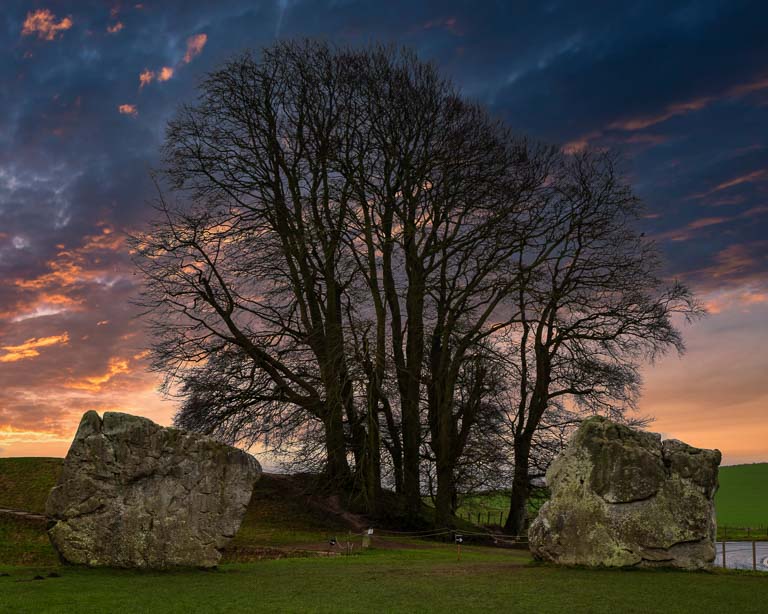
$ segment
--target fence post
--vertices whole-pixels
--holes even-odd
[[[491,523],[491,512],[489,509],[487,512],[487,525],[490,525]]]
[[[500,510],[499,513],[499,526],[503,526],[503,510]]]
[[[752,540],[752,551],[753,567],[753,571],[757,571],[756,558],[756,542]]]
[[[726,542],[722,540],[722,553],[723,567],[725,570],[726,566]]]
[[[480,514],[481,514],[478,510],[477,515],[477,524],[479,527],[481,522],[480,519]]]

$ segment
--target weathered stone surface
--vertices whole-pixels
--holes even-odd
[[[529,530],[530,549],[535,558],[563,564],[595,566],[669,566],[692,569],[709,566],[715,558],[716,525],[713,498],[718,485],[717,476],[721,455],[719,451],[698,449],[676,440],[662,440],[659,434],[638,431],[596,416],[585,421],[574,435],[566,450],[553,462],[546,476],[552,497],[541,509]]]
[[[108,412],[102,417],[90,410],[83,417],[64,463],[62,474],[47,501],[47,513],[55,522],[49,532],[52,543],[64,560],[72,563],[99,566],[162,568],[173,566],[215,566],[221,557],[219,550],[237,532],[250,498],[253,485],[262,472],[258,462],[247,453],[205,437],[173,428],[164,428],[147,419],[122,413]]]

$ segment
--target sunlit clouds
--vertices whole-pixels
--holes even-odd
[[[173,78],[178,68],[189,63],[202,52],[207,40],[207,34],[203,33],[199,33],[192,36],[187,39],[185,52],[183,58],[177,63],[175,68],[172,66],[163,66],[156,70],[151,70],[146,68],[139,73],[139,88],[140,90],[154,81],[161,83],[166,82]]]
[[[67,382],[66,385],[69,388],[98,392],[102,389],[102,386],[111,380],[115,376],[129,372],[129,364],[128,360],[119,358],[110,358],[107,369],[104,373],[96,375],[84,377],[80,379]]]
[[[201,53],[207,41],[207,35],[204,33],[200,33],[192,36],[187,39],[186,51],[182,61],[186,64],[189,64],[193,59]]]
[[[69,336],[66,332],[62,334],[54,336],[28,339],[19,345],[12,345],[0,346],[0,348],[4,353],[0,355],[0,362],[14,362],[34,358],[40,355],[41,348],[61,344],[66,344],[69,340]]]
[[[156,72],[148,69],[143,70],[139,75],[139,88],[141,89],[155,80],[161,83],[170,80],[174,75],[174,68],[169,66],[165,66]]]
[[[174,73],[174,68],[166,66],[161,68],[157,75],[158,82],[164,82],[169,80],[173,77]]]
[[[459,89],[508,123],[515,133],[577,153],[590,148],[617,150],[647,213],[641,221],[647,237],[657,241],[666,255],[665,277],[689,283],[711,315],[682,331],[690,351],[681,359],[668,357],[644,370],[646,383],[639,411],[656,416],[652,429],[697,445],[721,448],[727,462],[768,459],[766,379],[768,351],[768,74],[765,8],[758,3],[691,3],[684,11],[673,3],[560,4],[554,13],[535,3],[363,3],[345,3],[343,11],[290,1],[209,3],[40,1],[5,5],[0,128],[0,455],[63,455],[84,410],[128,411],[169,424],[177,405],[158,394],[159,374],[148,371],[150,343],[134,304],[141,282],[131,263],[124,233],[143,229],[157,195],[149,172],[159,167],[164,126],[181,104],[195,102],[195,84],[220,62],[246,48],[258,49],[281,37],[329,37],[345,46],[380,40],[411,47],[455,81]]]
[[[155,74],[154,72],[148,69],[144,69],[139,75],[140,88],[142,88],[150,83],[154,80]]]
[[[53,41],[62,32],[71,28],[73,24],[72,18],[68,16],[57,21],[55,16],[49,9],[40,9],[28,13],[24,22],[21,32],[22,36],[31,36],[36,35],[40,40]]]

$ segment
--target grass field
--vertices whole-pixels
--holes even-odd
[[[755,464],[721,467],[719,474],[720,487],[716,497],[716,507],[719,524],[728,526],[745,527],[768,527],[768,462]]]
[[[45,522],[0,516],[0,614],[63,612],[230,612],[253,611],[278,612],[469,612],[473,611],[574,612],[663,612],[676,613],[709,611],[764,612],[768,596],[768,574],[757,572],[682,572],[659,570],[610,571],[552,567],[533,563],[526,551],[463,545],[460,562],[453,544],[401,538],[379,538],[372,549],[347,556],[271,559],[273,548],[285,550],[324,549],[330,534],[343,541],[349,528],[341,516],[326,507],[308,504],[299,479],[265,475],[257,484],[254,498],[240,531],[225,552],[224,563],[216,571],[183,570],[151,572],[78,568],[60,565],[45,535]],[[57,464],[47,459],[0,459],[0,506],[41,510],[48,490],[57,476]]]
[[[356,556],[327,559],[287,559],[225,565],[213,572],[186,570],[165,573],[57,568],[58,577],[48,578],[49,569],[9,568],[9,577],[0,577],[0,612],[9,614],[61,612],[95,613],[170,612],[490,612],[495,611],[564,613],[735,612],[742,614],[764,612],[768,596],[768,577],[751,572],[695,573],[664,571],[604,571],[559,568],[530,564],[525,553],[481,548],[466,548],[459,562],[452,547],[419,550],[372,551]],[[35,574],[46,579],[33,581]]]

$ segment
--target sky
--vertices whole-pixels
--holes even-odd
[[[707,319],[682,328],[689,351],[682,357],[668,356],[643,369],[645,384],[638,410],[656,418],[650,429],[701,447],[720,448],[725,464],[768,461],[768,38],[765,34],[768,5],[761,1],[483,2],[325,1],[60,1],[22,2],[4,0],[0,26],[0,277],[0,456],[64,456],[83,411],[128,411],[170,425],[176,404],[158,393],[159,375],[147,372],[147,338],[133,303],[141,281],[131,266],[124,233],[142,228],[151,215],[151,169],[158,166],[165,125],[182,103],[193,102],[198,81],[234,53],[267,45],[280,38],[319,37],[343,44],[392,43],[409,46],[453,78],[466,96],[482,103],[519,133],[575,151],[588,147],[611,148],[623,154],[627,175],[648,209],[641,225],[665,253],[666,275],[686,282],[710,310]]]

